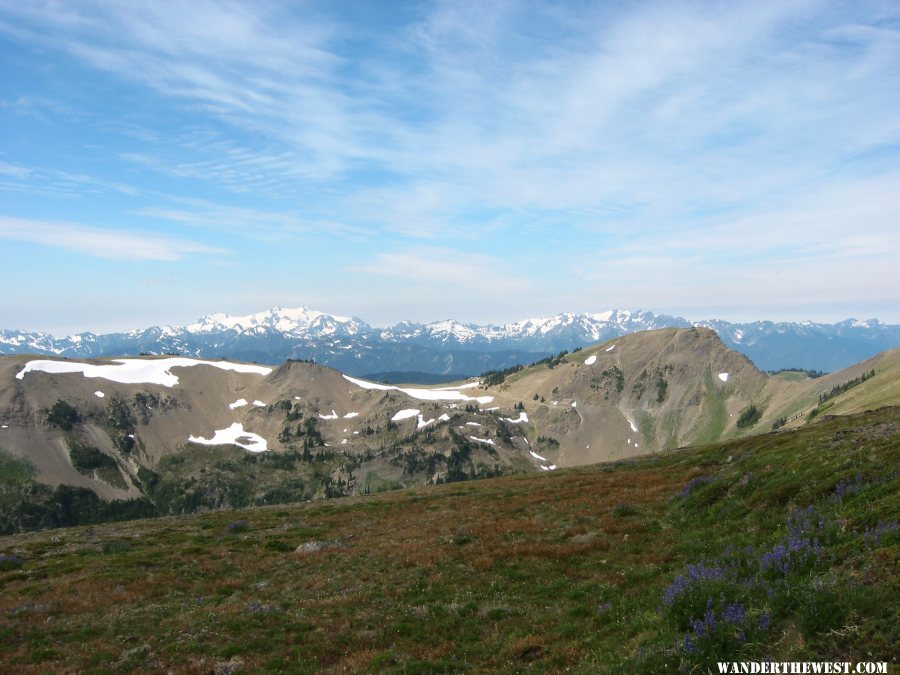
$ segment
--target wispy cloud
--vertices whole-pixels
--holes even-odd
[[[0,174],[18,179],[23,179],[29,177],[32,172],[30,168],[15,165],[0,161]]]
[[[75,223],[43,221],[0,216],[0,238],[60,248],[95,257],[128,261],[176,261],[193,254],[225,254],[228,250],[175,237],[95,228]]]
[[[192,161],[143,154],[143,162],[173,175],[213,181],[235,191],[295,190],[299,181],[341,181],[342,199],[333,206],[332,219],[380,204],[374,224],[413,236],[430,236],[456,222],[476,205],[497,209],[572,210],[578,225],[593,225],[592,214],[624,199],[645,203],[648,213],[686,214],[693,208],[732,206],[807,182],[853,155],[900,138],[896,93],[883,86],[898,62],[898,31],[876,26],[885,9],[865,5],[844,21],[838,12],[817,14],[815,3],[802,1],[705,5],[650,3],[628,8],[605,5],[572,9],[543,3],[439,3],[423,7],[418,20],[406,26],[406,40],[386,39],[323,12],[292,13],[280,5],[231,3],[87,4],[56,13],[31,3],[8,11],[31,23],[36,35],[56,42],[85,62],[212,114],[236,128],[263,136],[264,145],[196,139]],[[394,177],[378,187],[345,180],[361,167]],[[351,47],[365,43],[368,61],[355,60]]]
[[[530,283],[510,269],[508,263],[499,258],[482,253],[470,253],[447,247],[416,246],[389,253],[379,253],[372,263],[356,268],[347,268],[351,272],[362,272],[380,277],[393,278],[415,284],[414,290],[419,293],[423,292],[423,285],[430,290],[436,289],[444,291],[463,289],[469,290],[474,289],[483,291],[486,296],[493,297],[526,291]]]

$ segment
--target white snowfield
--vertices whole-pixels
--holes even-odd
[[[443,422],[450,421],[450,416],[445,413],[436,418],[425,420],[424,417],[418,409],[405,409],[396,413],[391,419],[391,421],[400,421],[415,417],[417,418],[417,429],[421,429],[436,422]]]
[[[254,400],[253,403],[254,406],[259,407],[265,407],[266,405],[265,403],[259,400]]]
[[[588,358],[584,360],[584,364],[587,365],[592,365],[596,362],[597,358],[597,356],[596,355],[592,355],[588,357]]]
[[[494,441],[491,439],[480,438],[473,436],[468,437],[472,440],[485,444],[492,445],[496,445]]]
[[[727,382],[729,375],[729,373],[725,372],[723,373],[719,373],[718,376],[719,379],[724,382]]]
[[[232,410],[240,407],[248,405],[247,400],[242,398],[235,401],[227,406]]]
[[[105,393],[99,390],[94,392],[95,396],[96,396],[99,398],[103,398],[105,397]]]
[[[358,416],[360,414],[357,412],[349,412],[343,416],[343,419],[350,419]]]
[[[629,418],[627,418],[632,431],[637,433],[639,431],[637,427],[633,421]]]
[[[528,423],[529,419],[526,413],[523,411],[519,413],[519,417],[515,419],[509,418],[500,418],[501,420],[516,424],[517,423]]]
[[[610,346],[604,351],[608,352],[613,351],[616,345],[614,344]]]
[[[124,384],[157,384],[168,387],[175,386],[179,381],[178,377],[170,372],[172,368],[206,365],[224,370],[265,376],[272,372],[272,368],[255,365],[233,363],[225,361],[209,361],[179,357],[160,359],[114,359],[115,365],[106,364],[100,365],[68,361],[36,360],[28,362],[22,370],[16,375],[16,379],[24,379],[25,373],[38,371],[56,374],[67,373],[82,373],[85,378],[99,378]]]
[[[433,389],[433,391],[454,391],[467,389],[479,387],[481,383],[479,380],[476,380],[459,386],[441,387]]]
[[[530,453],[534,458],[544,462],[549,461],[543,457],[533,451],[529,450]]]
[[[325,415],[319,414],[319,418],[322,419],[327,420],[338,419],[338,414],[332,409],[331,415]]]
[[[406,388],[370,382],[349,376],[344,373],[343,377],[350,382],[364,389],[387,391],[393,390],[398,391],[418,400],[439,401],[453,400],[462,401],[475,401],[482,405],[493,401],[495,397],[487,396],[471,397],[461,392],[460,388],[469,388],[478,384],[471,384],[456,388],[448,389],[434,389]]]
[[[248,451],[257,453],[267,451],[267,440],[254,433],[244,431],[242,423],[235,423],[226,429],[216,430],[213,438],[209,439],[201,437],[189,436],[188,441],[205,445],[222,445],[231,444],[236,445]]]

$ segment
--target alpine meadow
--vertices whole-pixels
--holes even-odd
[[[181,0],[151,3],[0,0],[0,532],[0,671],[12,673],[900,673],[900,40],[900,5],[882,0],[677,2],[411,0],[319,3]]]

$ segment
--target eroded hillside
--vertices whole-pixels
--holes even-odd
[[[101,499],[131,500],[127,513],[178,513],[375,492],[420,484],[450,482],[524,472],[545,472],[809,423],[819,416],[898,402],[898,351],[890,352],[845,371],[814,379],[800,373],[769,376],[757,370],[747,358],[725,347],[712,330],[693,328],[641,332],[510,371],[487,373],[481,380],[440,387],[393,386],[367,382],[312,363],[290,361],[279,367],[177,358],[155,358],[79,361],[5,357],[0,363],[0,448],[11,461],[23,461],[29,468],[4,497],[5,508],[18,508],[7,529],[76,524],[85,509],[102,521],[111,509]]]

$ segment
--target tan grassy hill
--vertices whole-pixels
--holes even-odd
[[[890,351],[844,370],[814,379],[802,374],[768,375],[759,371],[746,357],[725,347],[714,332],[708,329],[665,329],[633,334],[505,374],[500,382],[487,388],[501,402],[521,401],[531,422],[528,439],[539,453],[560,466],[575,466],[770,431],[776,426],[796,427],[807,423],[818,414],[843,414],[900,403],[900,349]],[[820,397],[848,383],[855,384],[820,406]],[[751,406],[759,412],[756,420],[749,414]],[[858,384],[853,382],[870,374],[874,375]]]
[[[365,383],[312,363],[292,361],[274,369],[221,362],[187,365],[160,358],[128,359],[129,366],[157,372],[157,382],[120,383],[109,372],[45,372],[22,356],[0,358],[0,452],[31,464],[30,481],[40,485],[82,487],[106,499],[135,499],[152,512],[173,513],[374,492],[426,483],[448,482],[530,471],[543,472],[768,431],[777,423],[788,428],[807,424],[812,418],[863,410],[900,402],[900,350],[894,350],[846,370],[815,379],[789,374],[766,376],[742,355],[726,348],[712,330],[694,328],[641,332],[502,374],[488,375],[480,386],[469,383],[439,387],[390,387]],[[17,494],[39,500],[29,508],[42,514],[31,525],[72,524],[49,515],[59,495],[36,498],[23,481],[5,500],[14,505]],[[91,367],[119,368],[116,359],[86,361]],[[78,370],[77,362],[56,360],[53,365]],[[739,426],[753,406],[759,417]],[[166,378],[159,380],[160,369],[171,362]]]

